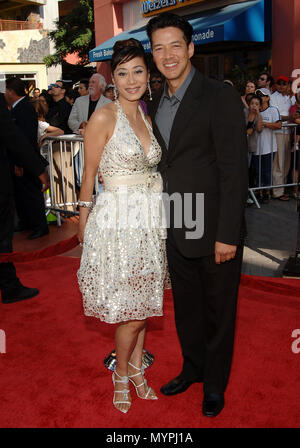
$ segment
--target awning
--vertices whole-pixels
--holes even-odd
[[[186,17],[194,28],[193,41],[195,45],[207,44],[214,42],[230,41],[251,42],[265,42],[271,40],[271,24],[272,20],[271,5],[271,0],[252,0],[227,6],[195,15]],[[145,27],[123,32],[105,42],[89,52],[90,61],[97,62],[111,59],[113,45],[116,41],[125,39],[134,38],[141,41],[146,52],[150,52],[151,48]]]

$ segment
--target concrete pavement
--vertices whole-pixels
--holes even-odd
[[[260,210],[254,205],[246,208],[246,217],[248,233],[245,246],[242,272],[246,274],[263,276],[278,277],[282,277],[282,271],[288,258],[295,255],[297,234],[298,216],[296,205],[296,200],[292,199],[287,202],[272,199],[269,204],[262,204]]]

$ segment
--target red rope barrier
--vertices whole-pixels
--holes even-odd
[[[74,236],[66,240],[61,241],[53,245],[34,252],[20,252],[4,253],[0,253],[0,262],[24,262],[31,261],[63,254],[64,253],[76,247],[79,243],[77,236],[78,235],[74,235]]]

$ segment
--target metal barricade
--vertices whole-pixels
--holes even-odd
[[[280,188],[293,187],[297,187],[297,193],[298,191],[299,180],[297,177],[297,171],[299,168],[296,164],[296,153],[297,131],[297,124],[291,123],[285,123],[282,125],[283,133],[282,132],[284,145],[287,138],[289,138],[288,147],[288,151],[284,150],[281,155],[283,159],[279,162],[283,168],[283,173],[282,177],[281,182],[274,183],[274,161],[278,150],[274,151],[273,137],[272,139],[271,154],[271,181],[270,185],[262,185],[261,172],[262,174],[262,154],[259,154],[259,170],[258,185],[249,187],[249,193],[255,204],[256,204],[257,208],[261,208],[256,196],[254,192],[261,190],[272,190]],[[292,183],[286,183],[287,177],[291,167],[291,161],[285,158],[295,151],[292,169]],[[275,133],[274,129],[272,132]]]
[[[46,209],[50,211],[56,215],[58,225],[61,226],[61,215],[68,217],[79,215],[78,206],[78,200],[84,164],[84,153],[83,138],[74,134],[55,137],[45,137],[40,153],[46,158],[49,163],[48,167],[50,180],[50,191],[49,196],[46,200]],[[95,193],[98,194],[98,175],[95,180]]]
[[[61,225],[61,215],[70,216],[79,215],[78,206],[78,200],[84,164],[84,152],[83,137],[74,134],[55,137],[46,137],[41,152],[43,156],[49,161],[50,191],[49,197],[46,202],[46,209],[50,211],[56,215],[58,225]],[[292,177],[293,183],[285,183],[285,176],[283,176],[282,183],[274,185],[273,180],[273,162],[275,153],[272,140],[271,157],[271,183],[267,186],[261,184],[261,153],[259,156],[259,175],[258,186],[249,186],[249,193],[259,209],[260,205],[254,193],[259,190],[269,190],[294,186],[298,187],[298,180],[296,176],[298,168],[296,165],[296,148],[297,124],[283,124],[283,135],[292,135],[291,141],[290,150],[295,150],[295,156],[293,162]],[[99,179],[97,174],[95,181],[95,195],[98,191]],[[285,165],[285,159],[286,155],[284,151],[283,158],[283,165]]]

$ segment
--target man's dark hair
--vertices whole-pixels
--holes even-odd
[[[26,87],[25,82],[20,79],[21,78],[14,77],[6,80],[6,88],[15,92],[16,94],[17,95],[21,97],[26,95],[25,88]]]
[[[270,82],[270,86],[271,88],[274,84],[274,78],[267,72],[263,72],[259,75],[261,76],[263,75],[267,76],[267,82]]]
[[[66,92],[65,96],[66,96],[71,99],[74,99],[74,101],[80,96],[78,92],[71,88],[69,88]]]
[[[38,88],[34,88],[34,91],[39,91],[40,93],[40,89]]]
[[[67,89],[68,91],[69,86],[62,80],[56,80],[56,83],[60,82],[61,84],[62,82],[62,89],[64,89],[66,93]]]
[[[147,34],[149,38],[152,46],[152,35],[156,30],[161,29],[168,27],[172,27],[179,28],[183,32],[184,38],[188,46],[192,40],[193,28],[191,24],[187,20],[182,17],[172,13],[166,12],[151,19],[148,23],[146,27]]]
[[[87,79],[83,79],[79,81],[80,84],[84,84],[87,90],[88,90],[89,84],[89,80]]]

